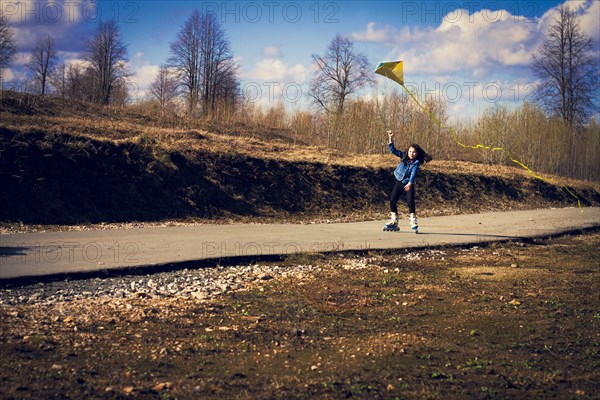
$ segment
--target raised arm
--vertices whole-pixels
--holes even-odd
[[[395,148],[393,141],[393,139],[395,135],[395,133],[390,130],[387,131],[387,132],[389,140],[388,141],[388,146],[392,154],[393,154],[401,158],[403,157],[403,152]]]

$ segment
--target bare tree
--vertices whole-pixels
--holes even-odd
[[[58,96],[62,98],[66,98],[67,94],[67,67],[65,63],[62,63],[52,70],[48,77],[48,81],[51,87],[53,87],[55,92]]]
[[[224,31],[220,26],[216,17],[212,14],[201,15],[199,10],[195,10],[185,23],[178,34],[176,40],[170,44],[170,53],[169,64],[176,72],[179,85],[184,89],[188,103],[188,110],[191,115],[199,105],[205,113],[214,107],[217,101],[230,92],[221,90],[222,86],[226,84],[228,88],[236,79],[237,67],[234,63],[230,48],[230,43],[226,36]]]
[[[55,72],[62,70],[64,66],[64,71],[62,76],[53,75],[62,87],[64,91],[64,98],[75,100],[94,101],[95,97],[93,90],[94,86],[93,77],[90,68],[85,68],[79,64],[71,64],[65,67],[62,63]],[[53,83],[56,89],[57,86]]]
[[[539,103],[548,113],[559,116],[570,125],[579,127],[586,123],[593,112],[597,98],[597,71],[598,59],[593,56],[592,39],[582,32],[575,11],[569,9],[566,5],[562,5],[559,10],[559,17],[549,29],[548,33],[537,54],[533,55],[532,69],[536,76],[541,80],[535,92],[535,97]]]
[[[374,82],[373,76],[366,56],[354,51],[352,41],[340,35],[336,36],[328,45],[325,56],[311,55],[316,68],[316,72],[310,83],[309,95],[313,101],[327,111],[337,114],[342,114],[346,99],[361,88]]]
[[[66,88],[67,98],[74,100],[88,100],[91,98],[85,96],[92,96],[91,89],[91,84],[86,90],[86,80],[85,71],[80,65],[76,64],[70,64],[66,69],[66,81],[67,83]]]
[[[149,89],[152,96],[158,100],[162,113],[166,107],[177,95],[177,82],[173,74],[166,65],[161,67],[155,79]]]
[[[111,100],[112,90],[118,85],[123,88],[125,82],[130,75],[126,68],[127,54],[127,46],[123,45],[121,31],[114,19],[107,22],[100,22],[91,39],[86,41],[85,45],[86,53],[86,59],[90,64],[90,70],[93,76],[94,88],[94,101],[103,104],[109,104]]]
[[[1,80],[3,70],[9,67],[17,51],[16,45],[13,32],[10,28],[9,25],[8,17],[3,16],[0,10],[0,78]],[[2,88],[0,85],[0,91]]]
[[[31,58],[26,67],[33,73],[33,79],[36,85],[40,88],[40,92],[43,97],[45,95],[48,78],[55,67],[57,59],[55,48],[55,40],[49,35],[45,35],[38,40],[31,54]]]
[[[200,74],[202,78],[202,106],[205,111],[214,110],[217,101],[220,97],[229,94],[219,89],[223,86],[230,86],[231,83],[236,81],[237,66],[233,61],[233,56],[230,49],[230,43],[225,33],[214,14],[205,14],[201,19],[201,64]]]
[[[123,107],[132,101],[132,95],[135,95],[136,91],[134,89],[133,93],[130,89],[130,85],[125,80],[121,80],[116,82],[112,89],[111,96],[110,104],[119,106]]]
[[[237,78],[238,66],[231,60],[222,65],[222,69],[218,73],[214,83],[212,105],[213,109],[216,103],[219,98],[232,105],[238,102],[241,98],[240,83]]]
[[[170,44],[170,51],[171,55],[169,62],[176,72],[179,85],[182,87],[187,97],[188,107],[189,114],[193,113],[198,103],[200,87],[200,11],[194,10],[177,35],[176,41]]]

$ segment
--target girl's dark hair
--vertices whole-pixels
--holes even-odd
[[[415,149],[416,153],[417,153],[416,160],[418,160],[423,164],[432,160],[434,158],[427,153],[417,144],[411,144],[407,149],[402,159],[403,162],[407,160],[408,160],[408,151],[411,147]]]

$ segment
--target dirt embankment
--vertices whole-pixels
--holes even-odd
[[[380,218],[387,209],[387,199],[393,183],[391,168],[357,167],[316,162],[303,162],[254,157],[234,152],[226,153],[207,151],[167,151],[157,144],[131,141],[115,142],[65,134],[48,135],[40,130],[30,130],[24,133],[0,128],[1,141],[0,182],[2,186],[0,221],[32,224],[67,224],[195,218],[269,218],[295,220],[322,218]],[[434,171],[423,168],[417,193],[420,215],[574,205],[577,201],[561,187],[543,181],[516,176],[512,178]],[[597,205],[600,201],[600,193],[592,188],[577,191],[583,205]]]
[[[283,139],[274,140],[241,132],[236,135],[215,134],[200,129],[166,128],[147,116],[125,111],[121,113],[78,103],[69,108],[56,100],[23,99],[4,96],[0,113],[0,222],[32,224],[84,224],[88,223],[196,219],[218,222],[233,220],[270,222],[281,221],[301,222],[319,220],[358,220],[384,218],[388,208],[387,201],[394,182],[392,172],[396,157],[346,155],[319,148],[293,145]],[[517,169],[466,163],[435,161],[422,169],[417,188],[418,213],[423,216],[498,210],[577,206],[577,200],[559,183],[534,179]],[[597,185],[578,182],[575,191],[583,206],[600,204],[600,190]]]

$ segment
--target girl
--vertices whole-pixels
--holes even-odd
[[[394,145],[393,140],[395,134],[391,131],[387,131],[389,139],[388,145],[391,153],[397,156],[401,159],[394,173],[396,180],[390,199],[391,220],[384,226],[384,231],[398,231],[398,216],[397,203],[401,195],[405,197],[410,213],[409,217],[411,228],[418,234],[418,229],[414,197],[415,193],[415,181],[420,165],[424,163],[432,160],[432,157],[425,152],[418,144],[412,144],[405,153],[396,149]]]

